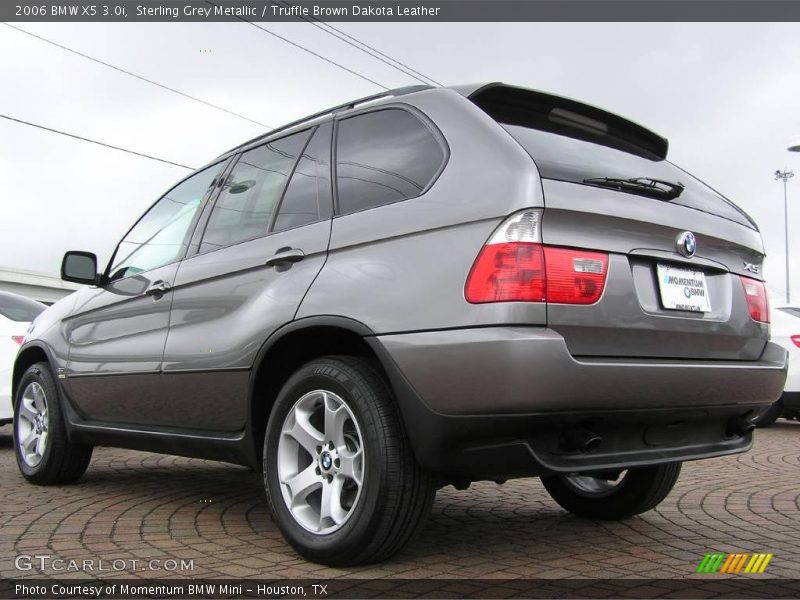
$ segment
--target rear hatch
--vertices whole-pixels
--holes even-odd
[[[707,360],[754,360],[760,357],[768,339],[768,326],[751,318],[753,294],[763,292],[763,286],[753,282],[761,279],[763,244],[756,225],[743,211],[711,188],[666,160],[668,141],[642,127],[610,113],[577,102],[528,90],[493,84],[472,94],[471,99],[504,127],[532,157],[542,175],[545,203],[542,225],[543,245],[597,250],[609,253],[605,287],[599,300],[592,305],[547,304],[547,325],[563,335],[572,354],[580,357],[671,358]]]

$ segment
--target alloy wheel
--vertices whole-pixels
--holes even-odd
[[[353,412],[341,397],[331,391],[315,390],[304,394],[292,407],[285,418],[278,443],[278,474],[283,500],[296,522],[308,531],[318,534],[330,534],[341,528],[355,511],[364,482],[365,455],[362,435]]]
[[[577,492],[585,496],[603,497],[610,494],[620,487],[627,477],[628,471],[622,471],[612,478],[596,477],[574,473],[563,475],[564,481]]]
[[[18,409],[17,428],[17,440],[21,457],[28,466],[35,467],[42,461],[47,445],[49,424],[47,398],[43,387],[37,382],[31,382],[25,389],[22,395]]]

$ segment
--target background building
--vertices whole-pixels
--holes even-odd
[[[0,267],[0,291],[12,292],[49,305],[78,289],[79,285],[64,281],[55,276],[33,271]]]

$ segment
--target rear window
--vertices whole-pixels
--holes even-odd
[[[662,180],[683,185],[685,189],[672,203],[714,214],[757,230],[751,218],[735,205],[708,186],[667,160],[646,157],[566,136],[522,126],[500,124],[518,141],[534,160],[543,178],[579,183],[592,178],[611,178],[628,179],[641,177]]]
[[[32,322],[39,314],[45,310],[46,306],[40,303],[21,296],[6,294],[0,294],[0,315],[17,322]]]

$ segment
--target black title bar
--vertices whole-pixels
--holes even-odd
[[[378,22],[720,22],[773,22],[800,21],[800,1],[796,0],[430,0],[400,0],[390,1],[376,0],[342,1],[336,0],[277,2],[270,0],[122,0],[101,2],[84,0],[51,2],[28,0],[1,0],[0,5],[0,21],[20,22],[221,22],[242,20],[262,22],[295,22],[301,19],[313,19],[321,21]]]

